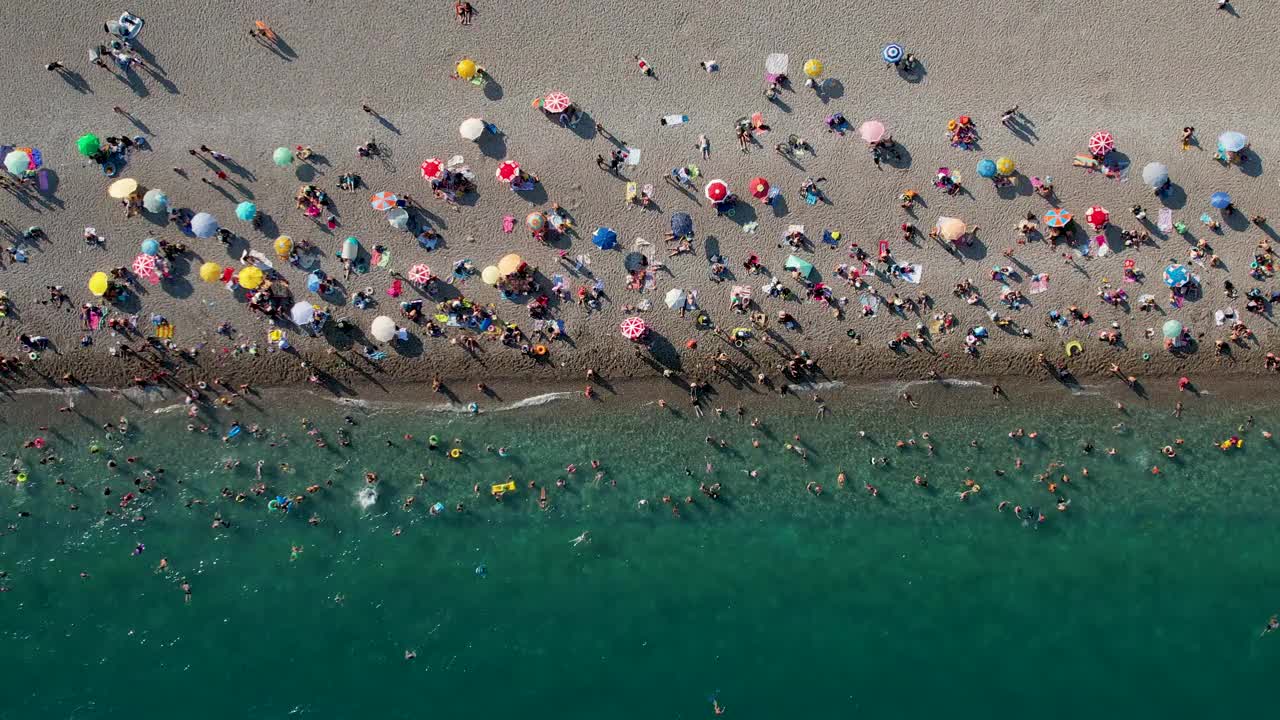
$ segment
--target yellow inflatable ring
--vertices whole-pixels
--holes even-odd
[[[1083,352],[1083,345],[1078,341],[1073,340],[1066,343],[1065,346],[1065,353],[1068,358]]]
[[[18,474],[16,478],[17,482],[22,483],[27,482],[28,478],[27,473],[23,472]]]
[[[547,346],[540,344],[534,346],[533,351],[535,355],[540,356],[545,356],[547,353]]]
[[[449,457],[453,459],[458,459],[461,457],[462,453],[461,449],[455,447],[449,451]]]

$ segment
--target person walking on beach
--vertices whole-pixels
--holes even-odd
[[[1182,150],[1186,151],[1191,148],[1195,129],[1194,127],[1189,126],[1183,128],[1181,142],[1182,146]]]
[[[1016,117],[1019,111],[1019,106],[1015,104],[1012,108],[1007,110],[1002,113],[1000,121],[1005,127],[1012,127],[1014,118]]]

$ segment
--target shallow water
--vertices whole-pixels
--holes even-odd
[[[181,707],[191,716],[314,717],[703,717],[713,695],[740,717],[858,713],[865,717],[1033,713],[1040,717],[1074,717],[1102,708],[1131,717],[1198,716],[1261,708],[1280,654],[1280,638],[1258,638],[1264,620],[1277,610],[1274,447],[1258,431],[1280,425],[1280,411],[1258,403],[1196,403],[1181,421],[1157,406],[1122,417],[1101,401],[1064,394],[998,419],[986,389],[953,387],[935,407],[912,412],[892,403],[893,388],[841,390],[832,416],[818,421],[807,401],[790,401],[756,432],[733,416],[705,419],[617,402],[602,411],[572,396],[506,402],[507,412],[466,413],[362,403],[332,404],[284,394],[207,418],[210,435],[188,434],[182,410],[155,413],[168,402],[82,401],[79,416],[50,412],[57,399],[31,396],[4,409],[6,447],[15,447],[45,421],[56,464],[40,465],[34,448],[17,453],[29,481],[0,488],[15,530],[1,536],[3,675],[7,687],[0,717],[168,717]],[[141,467],[166,469],[161,484],[121,518],[118,501]],[[1035,475],[1054,459],[1064,461],[1070,509],[1061,514]],[[270,493],[239,503],[218,497],[219,488],[248,489],[260,458]],[[1038,529],[994,508],[1002,499],[1041,508],[1049,518]],[[1209,443],[1234,433],[1248,413],[1257,417],[1243,449],[1222,454]],[[424,446],[432,433],[463,440],[464,457],[454,462]],[[511,475],[521,487],[500,504],[471,492]],[[377,502],[365,510],[356,503],[365,470],[378,471]],[[262,424],[263,436],[219,440],[233,419]],[[276,492],[307,496],[289,515],[264,508]],[[125,438],[105,437],[100,424],[125,413],[133,421]],[[1178,435],[1188,439],[1174,462],[1160,456],[1157,448]],[[697,497],[677,521],[659,499]],[[306,414],[330,446],[318,450],[298,422]],[[780,447],[796,432],[809,452],[808,463]],[[527,480],[549,486],[550,508],[541,511]],[[698,494],[700,481],[724,483],[719,503]],[[983,485],[969,503],[956,499],[967,476]],[[1016,425],[1043,433],[1036,441],[1005,436]],[[53,481],[61,475],[85,493],[75,499]],[[919,433],[928,430],[938,455],[927,457]],[[233,524],[228,530],[208,527],[215,511]],[[810,478],[825,485],[821,498],[804,491]],[[730,441],[727,450],[707,446],[707,434]],[[607,473],[597,482],[588,462],[596,457]],[[930,490],[910,484],[916,473],[928,473]],[[485,451],[486,444],[511,448],[506,459]],[[350,432],[352,448],[338,447],[338,429]],[[449,509],[437,518],[426,511],[438,499]],[[184,577],[193,584],[190,605],[178,586]],[[910,437],[920,444],[899,451],[892,441]],[[835,487],[841,468],[850,474],[848,488]],[[862,490],[868,480],[882,489],[877,499]],[[888,467],[871,467],[872,456],[888,456]],[[335,481],[312,496],[303,487]],[[570,544],[585,529],[591,542]]]

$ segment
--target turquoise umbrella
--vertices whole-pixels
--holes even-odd
[[[798,270],[803,276],[807,277],[813,272],[813,264],[807,261],[794,255],[790,255],[786,260],[783,267],[789,270]]]
[[[15,150],[8,153],[4,159],[4,165],[9,172],[15,175],[23,175],[28,170],[30,162],[30,157],[26,152]]]
[[[240,220],[247,221],[252,221],[258,211],[254,202],[244,201],[237,205],[235,213]]]
[[[989,159],[983,159],[977,163],[976,170],[979,176],[985,178],[993,178],[997,173],[997,167],[995,162]]]
[[[1183,331],[1183,325],[1179,320],[1171,319],[1164,323],[1162,329],[1164,337],[1168,339],[1175,339],[1182,335]]]
[[[158,241],[153,238],[147,238],[142,241],[140,249],[143,254],[154,256],[158,254],[160,249]]]
[[[275,149],[273,153],[273,161],[277,166],[284,167],[291,164],[294,158],[293,152],[286,147],[281,146]]]

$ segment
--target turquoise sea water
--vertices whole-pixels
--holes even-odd
[[[348,407],[278,395],[202,419],[221,432],[235,419],[263,426],[261,438],[188,434],[182,409],[154,414],[163,404],[80,400],[80,415],[52,413],[60,398],[27,397],[5,410],[5,447],[42,435],[62,462],[42,465],[36,448],[15,451],[29,481],[4,486],[5,525],[17,526],[0,537],[0,611],[2,718],[319,717],[693,718],[711,716],[714,696],[732,717],[971,717],[1020,714],[1062,719],[1100,712],[1129,717],[1199,717],[1266,710],[1280,655],[1280,637],[1258,638],[1267,617],[1280,610],[1274,446],[1259,431],[1280,426],[1280,411],[1261,403],[1189,400],[1185,419],[1171,418],[1169,401],[1120,415],[1104,399],[1060,395],[1022,410],[993,402],[986,389],[951,389],[913,412],[882,389],[846,389],[828,399],[834,414],[819,421],[807,399],[775,404],[760,430],[746,424],[762,406],[702,419],[619,398],[595,409],[579,398],[477,416],[389,406]],[[160,485],[121,514],[118,503],[141,468],[165,468]],[[1072,479],[1057,490],[1072,502],[1064,514],[1035,476],[1056,459]],[[1001,499],[1041,508],[1048,518],[1038,529],[994,508]],[[270,492],[239,503],[219,497],[219,489],[248,490],[259,458]],[[424,447],[431,433],[461,439],[465,457],[454,462]],[[510,476],[521,486],[500,504],[471,491]],[[1233,434],[1251,413],[1244,449],[1223,454],[1209,443]],[[270,513],[264,505],[276,493],[307,495],[294,513]],[[355,503],[366,470],[378,472],[377,501],[366,510]],[[1180,435],[1188,441],[1174,461],[1160,457],[1158,447]],[[124,414],[130,432],[107,438],[100,425]],[[967,476],[983,486],[967,504],[955,497]],[[309,417],[329,447],[318,449],[299,423]],[[703,481],[724,483],[719,503],[697,492]],[[529,479],[549,488],[549,509],[540,510]],[[797,432],[809,461],[781,448]],[[1005,436],[1018,425],[1042,433],[1036,441]],[[660,500],[666,492],[682,507],[678,520]],[[486,443],[511,448],[506,459],[484,451]],[[825,485],[820,498],[804,490],[810,478]],[[937,456],[926,455],[922,431],[930,432]],[[928,473],[929,490],[911,485],[916,473]],[[438,499],[449,509],[436,518],[426,511]],[[729,441],[727,450],[707,445],[707,434]],[[352,447],[339,447],[338,429],[349,431]],[[913,437],[918,445],[898,450],[893,441]],[[604,477],[596,481],[590,460],[601,460]],[[209,527],[217,511],[232,527]],[[58,476],[84,491],[73,498]]]

